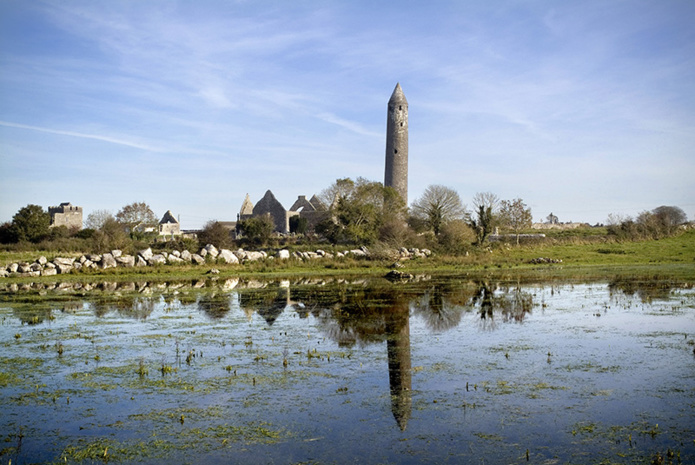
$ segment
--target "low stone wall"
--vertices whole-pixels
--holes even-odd
[[[28,277],[49,276],[93,269],[123,268],[152,266],[189,264],[200,265],[207,263],[216,263],[237,264],[261,260],[274,259],[284,260],[292,258],[306,260],[325,258],[329,259],[350,256],[358,258],[369,258],[370,254],[368,249],[364,247],[334,254],[319,250],[308,252],[295,252],[291,254],[286,248],[271,255],[264,251],[254,251],[218,249],[209,243],[197,253],[191,253],[187,250],[155,253],[150,248],[139,251],[137,255],[128,255],[119,250],[114,250],[108,253],[82,255],[78,258],[54,258],[51,262],[42,256],[31,263],[12,263],[5,267],[0,267],[0,277]],[[396,252],[402,260],[429,256],[432,252],[427,249],[408,249],[402,248]]]
[[[517,241],[517,235],[515,234],[498,234],[496,235],[488,235],[488,242],[511,241]],[[522,240],[523,239],[541,239],[547,236],[544,234],[541,233],[537,234],[519,234],[518,239]]]
[[[531,227],[532,229],[547,230],[563,230],[576,229],[582,227],[592,227],[587,223],[533,223]]]

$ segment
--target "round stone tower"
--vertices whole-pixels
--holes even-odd
[[[407,206],[408,200],[408,104],[399,82],[395,88],[388,103],[387,131],[386,136],[385,176],[384,183],[385,186],[393,187],[399,194]]]

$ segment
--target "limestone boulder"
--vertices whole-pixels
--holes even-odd
[[[286,249],[282,249],[277,252],[275,256],[278,259],[289,259],[291,255],[290,256],[290,252]]]
[[[115,259],[118,264],[118,266],[125,267],[134,267],[135,265],[135,257],[131,255],[122,255],[120,256],[115,258]]]
[[[199,265],[205,264],[205,258],[198,254],[192,254],[191,259],[192,263]]]
[[[263,252],[253,251],[250,251],[246,253],[245,261],[256,261],[264,259],[267,255]]]
[[[48,261],[46,257],[44,256],[40,256],[36,261],[36,263],[40,264],[41,266],[45,265]]]
[[[141,257],[145,260],[150,260],[153,256],[154,255],[151,248],[147,248],[139,251],[138,254]]]
[[[44,276],[53,276],[57,274],[57,272],[56,268],[45,268],[41,271],[41,275]]]
[[[166,258],[161,254],[155,254],[148,260],[148,264],[152,266],[161,265],[167,264],[166,263]]]
[[[32,271],[31,266],[30,264],[26,263],[20,263],[16,271],[20,273],[27,273],[31,271]]]
[[[101,256],[100,267],[103,269],[113,268],[117,267],[118,264],[114,256],[110,253],[106,253]]]
[[[183,260],[179,257],[176,256],[172,253],[173,254],[169,254],[166,258],[168,263],[173,264],[179,264],[183,263]]]
[[[239,259],[237,257],[232,251],[225,249],[221,249],[219,252],[218,259],[222,259],[225,263],[230,264],[235,264],[239,263]]]
[[[118,249],[115,249],[111,251],[111,255],[115,258],[117,258],[122,256],[122,251]]]
[[[207,252],[207,254],[211,256],[214,260],[219,255],[219,251],[218,250],[215,246],[211,244],[207,244],[204,248]]]
[[[148,264],[146,259],[144,258],[139,254],[138,254],[135,260],[135,265],[136,267],[140,267],[147,266]]]
[[[171,256],[172,255],[178,258],[181,258],[181,252],[177,250],[175,250],[171,252]]]
[[[66,274],[71,272],[73,268],[74,267],[70,264],[56,263],[54,261],[55,267],[55,271],[56,269],[58,274]]]
[[[57,257],[52,261],[57,265],[61,265],[72,266],[75,260],[74,258],[69,258]]]
[[[188,262],[191,262],[192,260],[192,254],[187,250],[185,250],[181,252],[180,258]]]
[[[396,270],[390,270],[385,276],[385,278],[391,280],[391,281],[408,280],[414,279],[414,276],[412,274]]]
[[[7,267],[7,271],[10,273],[14,273],[18,271],[19,265],[18,263],[12,263]]]

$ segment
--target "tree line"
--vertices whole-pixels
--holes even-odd
[[[470,211],[453,188],[441,185],[431,185],[408,207],[393,188],[362,178],[337,180],[321,192],[319,198],[328,208],[326,216],[310,231],[305,217],[292,217],[290,223],[292,235],[283,237],[274,233],[274,223],[270,217],[260,216],[238,222],[234,234],[220,222],[211,219],[198,234],[198,240],[176,238],[179,247],[193,249],[209,243],[219,247],[250,246],[262,247],[284,244],[329,243],[335,245],[367,245],[382,244],[388,247],[426,247],[443,253],[456,254],[464,253],[473,247],[482,246],[497,229],[511,235],[518,245],[522,233],[532,226],[532,211],[521,198],[501,199],[492,192],[478,192],[472,199]],[[28,205],[17,212],[11,221],[0,225],[0,241],[4,244],[42,244],[46,249],[75,250],[88,248],[98,252],[116,248],[133,249],[153,244],[157,239],[157,217],[146,202],[135,202],[121,208],[115,215],[106,210],[96,210],[89,214],[82,229],[70,230],[64,226],[50,227],[50,214],[40,206]],[[607,232],[618,239],[638,239],[659,238],[675,233],[680,225],[688,221],[685,213],[678,207],[661,206],[651,211],[641,213],[636,219],[609,215]],[[557,217],[550,213],[549,221],[557,222]]]

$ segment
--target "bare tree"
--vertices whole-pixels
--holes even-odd
[[[116,214],[116,220],[131,232],[136,231],[143,231],[148,227],[153,227],[157,225],[158,220],[156,216],[149,206],[144,202],[135,202],[125,206]]]
[[[501,224],[507,227],[516,234],[516,243],[519,244],[519,235],[522,230],[530,227],[532,223],[532,218],[531,209],[526,206],[522,199],[518,198],[510,201],[504,200],[500,203],[499,219]]]
[[[320,201],[326,206],[331,207],[338,201],[349,197],[355,188],[355,181],[349,178],[341,178],[343,179],[338,179],[330,186],[322,191],[318,196]]]
[[[606,220],[606,224],[610,226],[619,226],[619,225],[628,221],[630,221],[633,219],[631,217],[616,213],[610,213],[607,218]]]
[[[430,185],[426,189],[422,196],[414,201],[411,207],[412,214],[417,219],[423,222],[429,230],[433,231],[435,235],[439,235],[443,225],[452,220],[460,220],[466,218],[466,208],[462,203],[458,194],[454,189],[440,185]]]
[[[101,229],[108,220],[115,220],[114,216],[110,211],[101,209],[103,210],[95,210],[88,215],[85,223],[85,227],[91,229],[97,230]]]
[[[492,233],[496,223],[497,208],[499,203],[499,198],[494,194],[490,192],[476,193],[473,199],[473,204],[475,208],[474,213],[475,217],[471,218],[470,223],[476,234],[477,238],[477,242],[480,246],[484,242],[488,235]]]

